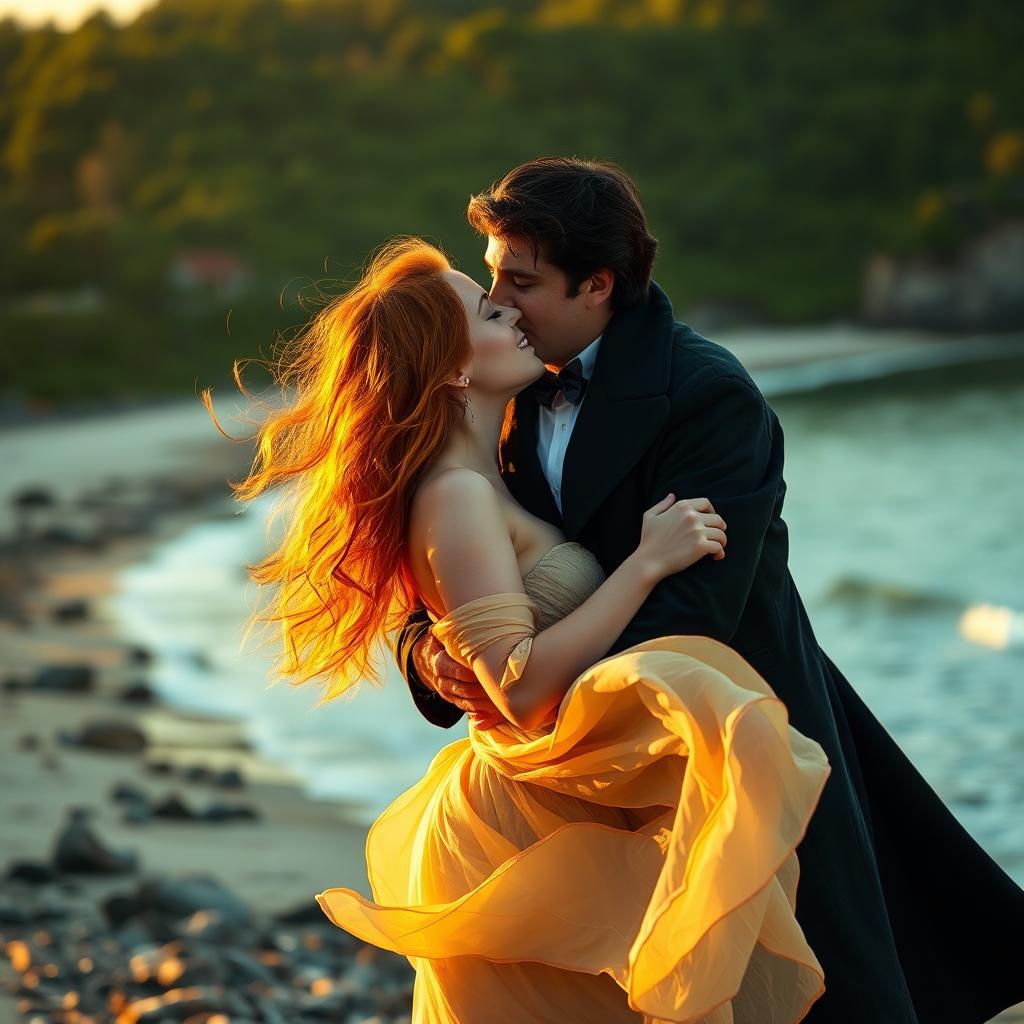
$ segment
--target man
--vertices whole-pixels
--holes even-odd
[[[783,433],[775,415],[735,356],[674,320],[672,305],[650,276],[655,250],[634,183],[613,164],[544,158],[517,168],[469,204],[469,221],[486,238],[494,301],[521,309],[520,325],[544,362],[559,371],[518,395],[500,443],[501,474],[514,496],[530,511],[593,551],[608,574],[637,546],[644,511],[666,494],[708,497],[730,528],[726,558],[703,560],[658,585],[609,653],[664,634],[704,634],[732,646],[753,665],[786,704],[793,727],[822,744],[833,770],[798,853],[801,871],[795,913],[825,971],[826,991],[804,1020],[817,1024],[980,1024],[1023,998],[1024,894],[957,822],[818,645],[787,566],[788,542],[784,520]],[[418,708],[433,723],[449,727],[467,710],[484,729],[498,720],[481,687],[428,635],[423,617],[409,621],[397,651]]]

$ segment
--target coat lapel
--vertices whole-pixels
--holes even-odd
[[[566,535],[577,538],[604,499],[641,458],[665,426],[670,412],[668,389],[674,321],[672,307],[665,293],[653,281],[643,302],[614,316],[603,334],[591,380],[572,433],[563,468],[563,516]]]
[[[593,374],[572,433],[563,468],[563,515],[559,514],[537,456],[537,403],[528,389],[518,396],[503,435],[500,453],[503,476],[517,499],[528,509],[560,527],[569,539],[577,538],[603,500],[641,458],[667,423],[670,407],[667,395],[674,324],[672,307],[665,293],[652,281],[647,298],[637,306],[615,315],[603,334]]]
[[[499,444],[499,464],[502,477],[517,501],[533,514],[558,527],[562,528],[562,517],[543,472],[537,451],[538,425],[538,406],[529,389],[517,396],[503,430]]]

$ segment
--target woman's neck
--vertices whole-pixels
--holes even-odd
[[[508,400],[484,396],[471,398],[466,417],[452,432],[437,462],[447,465],[458,465],[475,470],[486,476],[499,478],[498,446]]]

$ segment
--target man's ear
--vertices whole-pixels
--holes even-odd
[[[602,269],[597,271],[584,281],[581,287],[587,308],[596,308],[610,299],[615,281],[615,273],[608,269]]]

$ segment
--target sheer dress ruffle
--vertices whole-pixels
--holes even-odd
[[[799,874],[796,852],[831,768],[820,746],[789,726],[786,709],[763,679],[736,652],[708,638],[670,635],[641,644],[594,664],[573,683],[551,723],[531,735],[506,724],[451,742],[436,755],[421,780],[392,803],[369,831],[367,857],[373,902],[349,889],[330,888],[316,897],[333,923],[369,942],[406,955],[417,968],[414,1021],[502,1024],[616,1021],[794,1024],[824,991],[823,972],[794,915]],[[534,586],[529,594],[494,594],[455,609],[432,627],[450,654],[465,664],[489,643],[531,643],[539,610],[551,613],[551,595]],[[573,567],[563,567],[562,585],[577,604],[596,586],[593,575],[572,592]],[[546,568],[570,555],[564,546]]]

